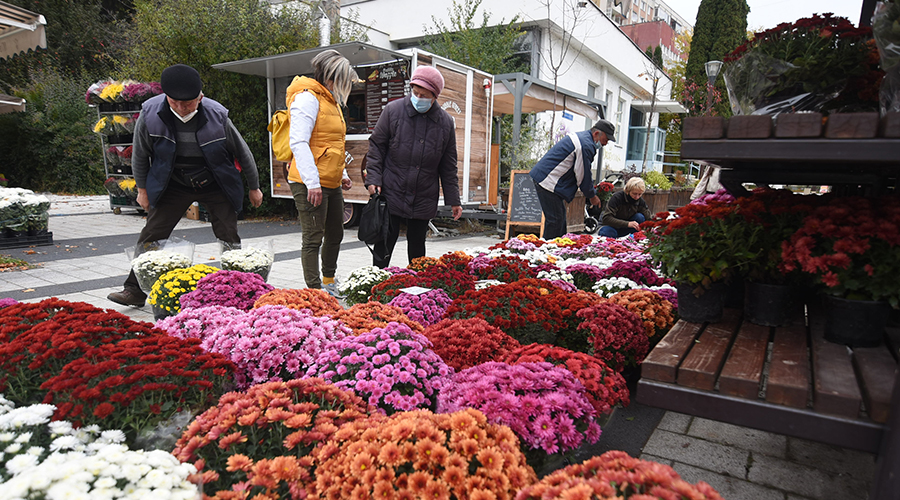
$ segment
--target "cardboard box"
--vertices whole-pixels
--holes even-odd
[[[194,204],[186,211],[185,216],[186,218],[192,220],[199,220],[199,205]]]

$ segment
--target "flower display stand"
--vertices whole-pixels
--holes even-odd
[[[5,234],[0,237],[0,249],[20,248],[24,248],[32,246],[44,246],[53,244],[53,236],[52,232],[46,232],[39,234],[30,235],[26,232],[18,236],[10,236]]]

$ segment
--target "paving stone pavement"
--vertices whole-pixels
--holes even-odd
[[[610,441],[633,455],[670,465],[689,482],[705,481],[710,484],[727,500],[845,500],[866,499],[874,476],[875,459],[873,455],[671,412],[662,412],[633,403],[628,409],[616,411],[604,431]],[[33,270],[0,272],[0,297],[11,297],[24,302],[35,302],[52,296],[71,301],[83,301],[99,307],[118,311],[134,319],[153,322],[150,305],[140,308],[116,305],[105,298],[109,293],[120,290],[130,267],[124,250],[133,246],[144,223],[143,217],[136,211],[124,211],[119,215],[112,214],[107,196],[80,197],[48,195],[51,200],[49,229],[53,234],[53,245],[29,248],[3,249],[0,253],[38,264]],[[277,255],[268,282],[278,288],[304,288],[300,259],[300,227],[295,221],[241,221],[239,228],[244,244],[272,240]],[[194,262],[217,264],[219,249],[208,223],[183,219],[173,234],[196,243]],[[501,240],[498,235],[478,234],[463,236],[430,238],[427,243],[428,255],[437,256],[450,251],[489,246]],[[346,230],[338,263],[338,279],[346,277],[352,270],[371,263],[370,251],[356,239],[355,230]],[[400,240],[392,264],[400,266],[407,265],[405,240]],[[615,418],[620,413],[629,417]]]

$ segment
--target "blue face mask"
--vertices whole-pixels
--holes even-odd
[[[418,98],[415,94],[410,94],[411,103],[418,113],[424,113],[428,111],[432,105],[433,101],[432,99],[422,99]]]

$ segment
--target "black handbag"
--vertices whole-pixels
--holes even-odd
[[[386,250],[390,229],[390,216],[388,212],[387,199],[383,194],[378,193],[371,195],[367,203],[363,208],[360,217],[358,232],[358,239],[366,243],[371,253],[380,259],[385,259],[391,255],[389,254],[382,256],[375,255],[375,250],[371,245],[383,243]]]

